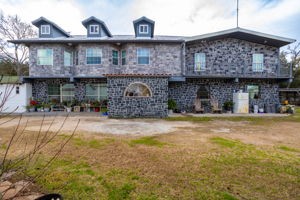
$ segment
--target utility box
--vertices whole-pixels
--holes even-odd
[[[249,95],[248,93],[240,92],[235,92],[237,93],[233,93],[234,110],[232,111],[235,113],[249,113]]]

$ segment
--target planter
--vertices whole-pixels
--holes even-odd
[[[43,112],[43,108],[37,108],[37,112]]]
[[[264,109],[262,108],[260,108],[258,109],[259,113],[264,113]]]
[[[232,114],[232,111],[230,110],[225,112],[228,114]]]
[[[50,108],[44,108],[44,112],[50,112]]]
[[[100,112],[100,108],[99,107],[95,107],[94,111],[96,112]]]
[[[29,108],[29,112],[35,112],[35,108]]]
[[[71,109],[71,107],[66,107],[66,111],[69,112],[71,112],[72,107]]]
[[[171,109],[169,110],[168,111],[169,116],[170,115],[173,114],[173,110]]]

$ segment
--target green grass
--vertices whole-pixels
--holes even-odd
[[[156,138],[152,136],[148,136],[146,137],[142,137],[138,139],[131,140],[129,143],[130,146],[140,145],[153,146],[158,147],[162,147],[167,144],[156,139],[154,139]]]
[[[115,140],[112,138],[98,139],[89,139],[85,138],[75,137],[76,138],[72,138],[72,141],[76,146],[85,147],[96,149],[98,149],[102,148],[107,145],[114,142]]]
[[[220,145],[226,147],[232,148],[240,145],[241,143],[238,141],[226,139],[219,137],[215,137],[211,138],[211,140],[212,142]]]
[[[300,150],[295,148],[290,147],[282,145],[280,146],[278,146],[278,148],[285,151],[294,152],[300,152]]]

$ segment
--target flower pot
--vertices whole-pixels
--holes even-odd
[[[71,112],[71,107],[67,107],[66,110],[67,112]]]
[[[38,113],[39,112],[43,112],[43,108],[37,108]]]
[[[262,108],[260,108],[258,109],[259,113],[264,113],[264,109]]]
[[[35,112],[35,108],[29,108],[29,112]]]
[[[171,109],[169,110],[168,111],[169,116],[170,115],[173,114],[173,110]]]
[[[100,108],[99,107],[95,107],[94,111],[96,112],[100,112]]]
[[[44,108],[44,112],[50,112],[50,108]]]

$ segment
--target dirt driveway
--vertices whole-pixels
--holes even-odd
[[[210,137],[216,136],[227,137],[240,140],[245,143],[260,145],[277,145],[282,143],[299,148],[300,146],[300,123],[283,121],[282,122],[274,121],[273,123],[261,124],[257,124],[246,121],[234,121],[217,119],[212,121],[195,123],[187,121],[169,121],[162,119],[109,119],[105,117],[74,116],[68,117],[64,123],[65,117],[61,116],[56,117],[50,116],[46,116],[45,118],[37,116],[26,116],[21,119],[20,127],[27,125],[26,131],[39,131],[41,123],[43,122],[42,131],[46,131],[49,127],[53,131],[57,130],[63,125],[61,132],[65,134],[70,133],[80,119],[80,123],[76,132],[85,135],[99,136],[108,134],[111,135],[117,135],[122,137],[151,136],[149,135],[167,134],[170,139],[174,135],[180,134],[181,137],[173,137],[180,141],[182,137],[182,141],[193,143],[198,140],[205,140]],[[4,124],[1,124],[8,119],[2,118],[0,120],[1,128],[15,128],[19,121],[18,117]]]

